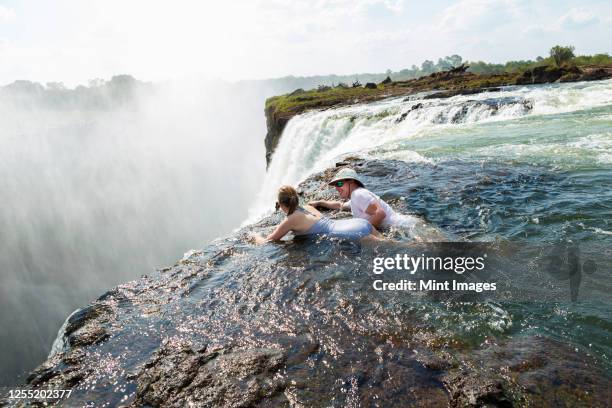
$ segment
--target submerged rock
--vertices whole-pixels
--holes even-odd
[[[449,407],[456,407],[510,407],[514,406],[512,398],[505,389],[502,381],[485,376],[480,376],[473,373],[465,373],[457,372],[445,377],[443,381],[450,394]]]

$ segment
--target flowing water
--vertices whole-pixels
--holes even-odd
[[[79,331],[60,331],[50,365],[67,374],[66,367],[83,374],[73,397],[74,404],[134,402],[153,404],[155,390],[165,390],[166,405],[185,403],[180,390],[166,388],[173,373],[182,372],[184,355],[199,355],[196,372],[188,381],[197,388],[184,395],[204,401],[231,401],[231,389],[241,390],[243,404],[309,406],[439,406],[448,402],[452,379],[460,372],[468,378],[490,378],[500,375],[523,391],[535,406],[558,405],[565,399],[602,407],[609,396],[611,339],[610,303],[612,239],[612,81],[505,88],[500,91],[442,99],[430,98],[425,94],[295,116],[287,125],[244,228],[193,253],[168,270],[122,285],[104,295],[95,304],[105,308],[90,320],[108,334],[105,341],[84,343],[85,354],[75,357]],[[324,183],[329,174],[319,172],[347,160],[363,175],[366,185],[402,212],[416,215],[457,241],[476,241],[494,244],[500,267],[494,276],[500,284],[499,296],[467,302],[427,293],[380,292],[372,289],[372,259],[397,253],[398,245],[359,246],[325,240],[290,240],[258,247],[243,240],[248,230],[267,231],[282,218],[271,210],[278,185],[300,183],[306,199],[334,196]],[[220,380],[207,370],[227,368],[232,355],[240,359],[244,350],[256,351],[262,367],[239,366],[234,380]],[[44,372],[39,377],[59,386],[64,374],[48,380]],[[384,276],[390,280],[403,277],[397,270]],[[424,248],[401,249],[420,253]]]

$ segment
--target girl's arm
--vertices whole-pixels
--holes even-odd
[[[275,241],[279,240],[287,234],[292,229],[293,225],[293,221],[292,217],[288,217],[280,223],[272,233],[266,237],[264,237],[258,234],[254,236],[256,244],[264,244],[271,241]]]

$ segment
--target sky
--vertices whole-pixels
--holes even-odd
[[[375,0],[235,0],[231,1],[185,0],[162,1],[148,0],[0,0],[0,86],[19,79],[41,82],[62,82],[68,86],[85,85],[93,78],[108,79],[115,74],[129,74],[141,80],[158,81],[181,78],[223,79],[231,81],[280,77],[290,75],[298,76],[395,71],[452,54],[460,54],[464,59],[497,62],[546,56],[553,45],[574,45],[577,54],[612,53],[612,2],[608,0],[461,0],[457,1]]]

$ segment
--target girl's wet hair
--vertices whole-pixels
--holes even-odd
[[[278,203],[288,208],[288,215],[292,214],[299,205],[299,198],[297,192],[293,187],[288,185],[283,185],[285,186],[280,187],[278,194]]]

